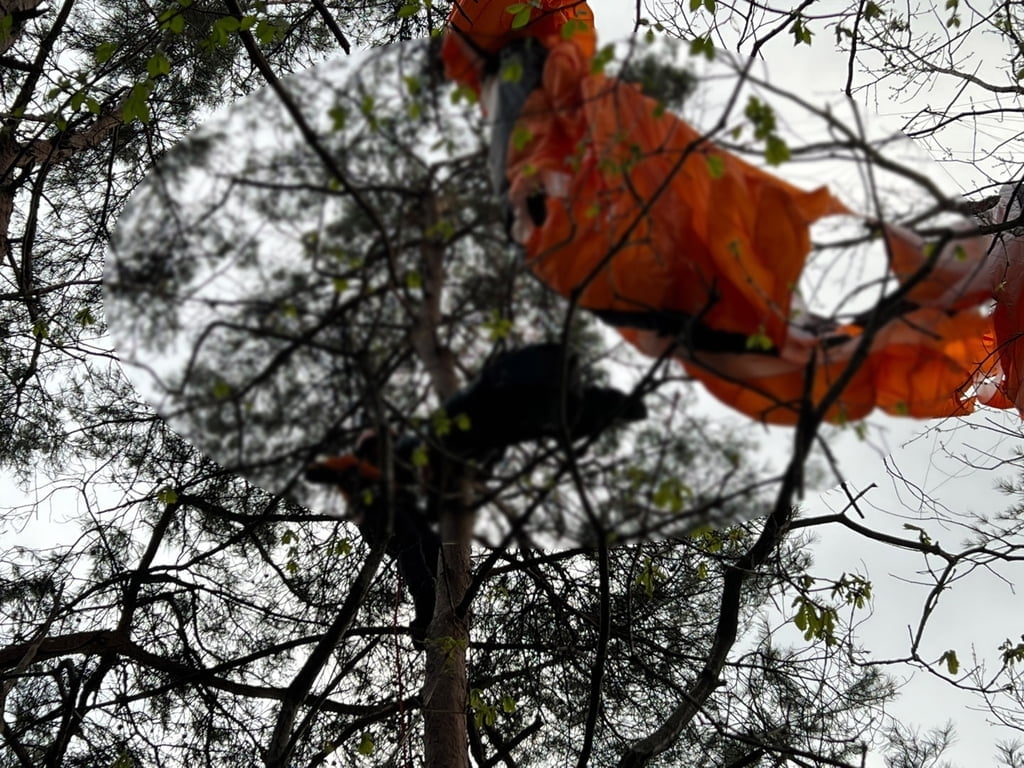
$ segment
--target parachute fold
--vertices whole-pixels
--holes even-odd
[[[632,85],[596,71],[593,15],[586,3],[555,0],[510,5],[503,0],[458,0],[451,13],[442,52],[447,77],[478,92],[492,124],[491,174],[506,206],[510,236],[523,248],[527,265],[549,287],[618,329],[624,338],[649,355],[671,353],[716,397],[744,414],[764,422],[794,424],[805,407],[820,408],[831,422],[862,418],[875,409],[920,419],[970,413],[976,402],[1024,410],[1024,239],[978,236],[953,239],[936,255],[907,229],[880,225],[901,297],[852,323],[840,327],[802,311],[794,296],[811,247],[809,226],[826,215],[855,215],[824,186],[807,192],[725,151]],[[1005,195],[997,213],[1012,217],[1010,201]]]

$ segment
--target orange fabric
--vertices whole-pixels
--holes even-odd
[[[508,151],[509,202],[517,217],[513,230],[526,251],[528,265],[544,283],[585,309],[641,312],[651,310],[685,313],[712,330],[742,334],[769,344],[775,355],[673,351],[688,371],[719,399],[748,416],[771,423],[794,424],[806,399],[817,406],[852,363],[857,339],[830,346],[790,327],[793,294],[811,247],[809,225],[827,215],[852,213],[824,187],[806,192],[720,149],[631,85],[590,71],[595,42],[592,13],[585,3],[543,0],[525,27],[514,31],[506,0],[458,0],[442,50],[447,76],[480,91],[484,62],[474,48],[491,55],[516,38],[533,35],[548,49],[540,87],[529,96],[518,119]],[[1001,408],[1013,402],[1024,409],[1024,269],[1020,263],[1015,279],[1001,281],[1003,295],[992,318],[978,309],[993,293],[989,238],[958,239],[932,259],[918,236],[897,227],[885,227],[892,273],[907,289],[906,300],[921,307],[883,326],[825,418],[832,421],[860,420],[874,409],[923,419],[969,413],[977,401]],[[675,340],[628,327],[619,329],[623,337],[650,355],[672,349]],[[536,191],[545,193],[545,219],[538,227],[526,214],[525,200]],[[908,282],[925,264],[932,269],[925,279]],[[997,339],[998,362],[985,344]]]
[[[596,36],[593,14],[587,3],[579,0],[541,0],[538,7],[529,7],[530,21],[517,29],[512,27],[518,15],[508,11],[509,6],[522,5],[508,0],[455,0],[448,18],[448,30],[442,43],[441,56],[447,77],[479,92],[483,73],[483,61],[479,52],[495,54],[512,41],[527,37],[537,38],[548,49],[564,41],[574,46],[587,61],[596,53]]]
[[[973,412],[975,380],[989,356],[982,339],[991,321],[973,309],[950,316],[943,311],[925,308],[889,322],[874,335],[868,353],[825,416],[828,421],[843,422],[861,419],[877,407],[890,414],[920,418],[940,418]],[[756,355],[748,355],[740,366],[732,365],[713,354],[680,357],[688,372],[724,403],[762,422],[778,424],[795,424],[805,399],[816,407],[844,374],[859,343],[856,338],[839,346],[818,351],[813,369],[796,360],[787,369],[783,361],[761,362]],[[1002,407],[999,399],[979,398],[992,407]],[[759,366],[770,369],[766,375],[758,375]],[[809,389],[805,383],[810,370],[812,379]]]
[[[888,225],[883,230],[891,260],[890,269],[899,282],[905,284],[925,268],[905,297],[909,301],[926,306],[942,306],[952,310],[978,305],[992,297],[993,263],[990,238],[980,237],[950,240],[936,255],[920,236],[901,227]]]
[[[603,76],[569,72],[549,76],[547,70],[563,61],[548,61],[544,81],[576,77],[582,121],[559,116],[558,105],[545,105],[547,88],[529,100],[521,122],[533,141],[520,149],[510,148],[509,176],[515,201],[522,186],[542,179],[541,168],[572,173],[569,193],[563,198],[548,197],[548,218],[524,243],[532,269],[546,283],[567,297],[579,291],[579,304],[585,308],[627,310],[662,309],[688,313],[719,330],[766,335],[776,347],[784,342],[793,290],[810,249],[809,224],[824,215],[848,212],[825,188],[806,193],[703,141],[692,128],[670,114],[660,114],[656,103],[633,86]],[[585,124],[587,136],[567,134],[565,125]]]
[[[1016,270],[1008,271],[996,287],[997,302],[993,314],[993,324],[994,334],[997,341],[997,352],[1004,378],[1002,389],[1005,397],[1024,413],[1024,271],[1019,264]]]
[[[359,458],[353,454],[343,454],[343,455],[328,457],[316,463],[320,466],[324,466],[339,473],[355,470],[362,478],[375,482],[381,480],[381,473],[379,469],[368,462]]]

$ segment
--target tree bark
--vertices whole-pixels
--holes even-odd
[[[469,502],[471,490],[465,467],[446,462],[444,466],[435,468],[433,493],[439,494],[441,557],[438,567],[434,616],[428,631],[424,689],[424,765],[428,768],[469,768],[467,727],[468,695],[466,664],[470,622],[468,609],[460,616],[458,608],[467,594],[471,583],[471,549],[474,515]],[[418,356],[429,374],[434,388],[442,402],[456,392],[458,384],[453,355],[440,341],[437,331],[442,319],[441,302],[444,283],[444,241],[432,235],[441,214],[436,190],[428,190],[421,209],[424,238],[420,256],[423,275],[423,296],[411,337]]]
[[[466,666],[470,624],[468,615],[458,615],[457,608],[468,591],[471,582],[470,557],[474,515],[462,503],[447,503],[442,510],[441,523],[442,557],[439,568],[434,618],[429,629],[423,698],[424,702],[425,768],[469,768],[466,721],[468,704],[468,694]]]

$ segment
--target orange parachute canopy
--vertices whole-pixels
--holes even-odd
[[[441,55],[447,77],[478,91],[484,78],[486,56],[495,54],[513,41],[525,38],[537,39],[548,49],[563,41],[569,41],[587,61],[596,53],[596,34],[593,14],[587,3],[576,0],[545,0],[516,3],[499,0],[455,0],[448,21],[448,31],[442,44]]]
[[[824,416],[833,421],[861,418],[875,408],[926,419],[970,412],[976,400],[998,407],[1024,407],[1024,346],[1009,329],[1024,327],[1024,298],[996,310],[996,329],[980,307],[992,294],[989,238],[962,239],[933,259],[912,233],[893,227],[885,229],[894,276],[906,286],[907,311],[890,319],[861,343],[861,327],[835,328],[817,335],[799,327],[793,296],[811,246],[809,226],[823,216],[852,213],[824,187],[806,192],[717,147],[634,86],[593,71],[595,40],[592,14],[586,4],[559,0],[510,4],[504,0],[458,0],[451,14],[442,55],[448,77],[485,95],[497,86],[493,56],[525,37],[537,38],[544,50],[542,74],[515,115],[491,115],[495,121],[515,120],[504,162],[512,235],[524,248],[529,267],[548,286],[617,327],[625,338],[648,354],[672,353],[719,399],[750,417],[773,423],[795,423],[806,405],[818,406],[839,383],[843,388]],[[691,344],[694,327],[733,339],[724,347]],[[1024,297],[1024,273],[1015,282],[1003,280],[1006,291]],[[990,348],[994,336],[1001,350],[996,361]]]

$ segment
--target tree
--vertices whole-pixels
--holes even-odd
[[[41,65],[47,77],[13,68],[3,76],[14,97],[6,117],[4,257],[12,288],[4,297],[4,464],[61,505],[78,505],[57,548],[27,540],[5,554],[2,757],[4,765],[341,764],[458,764],[463,738],[476,764],[857,764],[874,748],[912,766],[941,751],[941,738],[885,737],[882,707],[894,693],[885,671],[856,646],[857,615],[872,595],[866,575],[813,575],[803,530],[837,524],[945,564],[935,581],[936,598],[963,565],[1016,560],[1015,527],[975,529],[988,539],[956,553],[938,547],[924,531],[896,538],[848,516],[793,517],[820,424],[798,429],[782,476],[760,463],[751,440],[693,408],[674,368],[605,350],[606,336],[528,279],[507,247],[482,167],[483,129],[474,107],[452,106],[424,45],[383,51],[351,66],[323,68],[254,97],[230,120],[171,150],[207,105],[305,67],[321,51],[357,40],[415,37],[440,18],[430,5],[365,4],[342,12],[313,7],[118,6],[97,17],[68,3],[51,18],[30,20],[9,54]],[[580,456],[554,441],[517,450],[489,474],[460,477],[458,502],[442,508],[442,527],[465,564],[450,563],[438,617],[424,665],[407,640],[402,592],[383,550],[366,551],[350,526],[324,514],[341,506],[301,482],[302,467],[313,455],[347,448],[365,426],[431,437],[459,426],[435,409],[495,348],[545,337],[572,340],[599,376],[608,355],[629,365],[652,414],[643,430],[605,435]],[[772,34],[806,44],[827,23],[851,44],[850,62],[861,61],[872,24],[901,24],[894,9],[860,3],[843,16],[816,19],[814,2],[799,10],[750,16],[738,46],[765,49]],[[705,3],[703,12],[677,8],[660,25],[688,23],[699,55],[720,51],[739,11]],[[121,211],[113,242],[109,318],[140,398],[114,365],[98,302],[103,251]],[[7,512],[11,526],[41,513],[36,502]],[[691,527],[700,516],[745,521],[722,529]],[[428,712],[439,688],[457,705],[450,712]],[[840,148],[801,147],[788,136],[792,158]],[[159,394],[170,429],[145,404]],[[454,743],[427,745],[445,723]],[[1017,22],[1007,17],[1000,40],[1012,41]],[[225,295],[214,278],[226,276],[239,292]],[[869,145],[861,140],[848,155],[860,162]],[[1013,674],[1013,643],[1005,647],[1006,675]],[[140,375],[138,362],[151,362],[156,379]],[[1002,676],[977,687],[995,695]],[[897,168],[903,185],[922,178]],[[913,648],[908,663],[932,663]],[[940,661],[955,676],[956,654]]]

